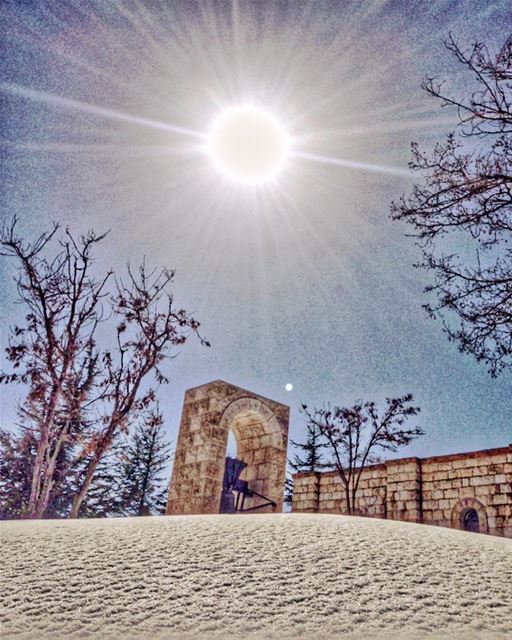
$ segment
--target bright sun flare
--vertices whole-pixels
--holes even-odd
[[[289,141],[286,132],[276,119],[269,113],[261,109],[250,106],[243,106],[230,109],[222,113],[219,118],[215,121],[210,133],[208,145],[209,152],[217,167],[229,178],[239,182],[256,183],[263,182],[277,175],[283,164],[288,151]]]

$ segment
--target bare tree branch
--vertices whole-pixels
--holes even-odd
[[[428,77],[423,86],[429,95],[442,100],[442,106],[457,107],[459,119],[458,130],[448,135],[446,141],[435,146],[431,155],[421,151],[416,143],[412,145],[411,169],[424,176],[424,182],[415,184],[410,196],[392,204],[392,218],[406,221],[413,229],[413,234],[423,251],[424,260],[415,266],[431,271],[435,281],[425,289],[435,297],[435,302],[426,304],[425,308],[431,317],[440,319],[449,338],[457,344],[460,350],[486,363],[492,376],[512,367],[512,192],[512,36],[507,39],[500,51],[494,54],[482,43],[476,43],[470,51],[464,51],[450,34],[445,46],[462,66],[466,67],[477,87],[466,97],[446,96],[443,83]],[[446,245],[451,241],[463,246],[459,254],[446,254]]]

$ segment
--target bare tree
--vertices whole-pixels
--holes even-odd
[[[100,304],[110,272],[100,282],[90,277],[91,253],[93,247],[104,238],[91,232],[77,243],[68,232],[59,242],[59,251],[51,258],[44,256],[46,247],[54,238],[59,227],[55,225],[50,232],[41,234],[34,243],[25,243],[17,234],[15,218],[11,224],[4,224],[0,234],[1,255],[16,257],[20,267],[17,283],[19,296],[27,308],[24,326],[14,326],[6,357],[12,364],[14,373],[0,375],[0,382],[23,382],[30,388],[22,410],[24,419],[32,423],[37,432],[37,444],[31,479],[31,488],[26,511],[28,517],[41,518],[47,507],[54,480],[57,461],[63,445],[69,440],[72,424],[79,419],[79,409],[88,393],[95,371],[97,356],[93,334],[101,318]]]
[[[512,249],[510,245],[512,226],[512,35],[495,55],[482,43],[476,43],[470,51],[465,52],[451,35],[445,44],[448,50],[469,73],[476,86],[467,97],[448,96],[443,83],[428,77],[422,86],[428,94],[442,101],[442,106],[457,108],[459,121],[457,131],[449,134],[445,142],[436,145],[431,155],[421,151],[415,142],[412,146],[411,169],[424,175],[424,182],[415,185],[410,196],[392,204],[392,218],[409,222],[423,251],[424,259],[418,266],[434,273],[434,283],[425,289],[434,295],[435,301],[424,306],[431,317],[440,318],[450,340],[455,341],[462,352],[468,353],[485,362],[493,376],[512,366]],[[463,247],[458,253],[446,249],[450,241]]]
[[[129,420],[146,409],[156,399],[153,387],[145,389],[143,383],[149,374],[153,374],[158,384],[168,382],[159,367],[169,355],[169,349],[183,345],[191,332],[198,334],[199,324],[184,309],[174,310],[173,296],[169,288],[175,273],[165,269],[147,274],[144,264],[136,275],[129,269],[128,283],[116,282],[116,292],[112,299],[112,310],[115,316],[120,319],[116,332],[117,349],[103,352],[101,360],[101,372],[96,386],[102,391],[99,399],[101,420],[100,427],[86,447],[92,453],[83,482],[73,502],[71,517],[77,517],[82,502],[92,481],[98,462],[111,445],[117,431],[127,431]],[[209,344],[200,337],[203,344]]]
[[[171,288],[174,272],[165,269],[148,273],[143,264],[135,274],[129,269],[126,283],[115,278],[111,270],[97,280],[93,274],[93,250],[106,236],[90,232],[77,241],[67,229],[63,238],[57,239],[58,224],[32,242],[25,242],[17,232],[17,219],[4,224],[0,232],[1,255],[17,258],[20,269],[17,284],[20,298],[28,310],[24,324],[13,328],[6,358],[12,363],[13,372],[0,374],[0,382],[27,384],[29,391],[21,410],[23,419],[35,433],[37,442],[32,474],[30,495],[25,510],[26,517],[40,518],[46,513],[55,482],[58,462],[64,448],[71,443],[79,445],[79,457],[86,467],[71,510],[71,517],[77,517],[100,460],[110,448],[117,433],[127,430],[129,422],[154,399],[155,393],[147,381],[152,375],[158,383],[167,382],[159,367],[172,353],[172,348],[183,344],[191,333],[197,334],[203,344],[209,344],[198,335],[199,323],[183,309],[174,310]],[[117,323],[113,349],[100,349],[96,342],[97,326],[107,318],[103,307],[108,309],[108,320]],[[54,255],[48,255],[50,245],[57,242],[58,250]]]
[[[360,481],[365,466],[379,461],[375,454],[377,448],[395,453],[399,447],[407,445],[415,438],[425,433],[419,426],[407,429],[403,426],[409,418],[418,414],[420,409],[412,405],[413,396],[409,394],[398,398],[386,399],[386,407],[381,416],[374,402],[359,402],[351,407],[335,407],[331,409],[308,409],[307,405],[302,405],[302,410],[307,418],[307,427],[315,429],[322,435],[332,457],[332,466],[337,472],[344,486],[347,513],[351,515],[356,514],[356,499]]]

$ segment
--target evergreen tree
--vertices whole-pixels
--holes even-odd
[[[21,518],[30,497],[32,470],[37,442],[30,429],[19,435],[0,428],[0,520]]]
[[[291,506],[293,501],[294,483],[292,477],[287,476],[285,479],[284,494],[284,503]]]
[[[32,473],[37,449],[37,439],[32,428],[22,427],[16,432],[0,429],[0,519],[20,519],[25,517],[30,498]],[[56,458],[53,484],[50,491],[49,502],[44,514],[44,518],[65,518],[69,516],[73,499],[82,483],[88,460],[88,456],[74,442],[67,443],[59,451]],[[98,467],[86,497],[80,509],[79,517],[106,517],[120,514],[119,495],[121,486],[117,462],[120,449],[119,445],[114,445],[113,449],[105,455]]]
[[[332,465],[324,461],[321,450],[328,445],[322,441],[322,434],[315,424],[307,424],[307,430],[306,441],[303,443],[298,443],[292,440],[289,441],[294,447],[299,449],[304,453],[302,458],[299,454],[295,454],[293,460],[288,460],[289,467],[295,472],[299,472],[304,471],[309,472],[313,472],[332,467]],[[293,478],[287,477],[285,480],[285,492],[284,503],[291,506],[293,502],[294,485]]]
[[[162,414],[157,410],[147,412],[145,421],[137,426],[131,435],[125,441],[118,436],[110,449],[101,459],[79,511],[79,517],[112,517],[124,515],[146,515],[165,512],[167,489],[160,474],[168,466],[170,445],[165,441],[162,431]],[[0,429],[0,519],[19,519],[25,516],[30,497],[32,472],[37,448],[37,439],[32,429],[23,426],[16,432]],[[55,464],[54,480],[44,518],[66,518],[70,516],[73,500],[83,481],[92,452],[83,449],[79,443],[70,438],[71,442],[60,448]],[[92,429],[87,424],[79,427],[82,433],[91,436]]]
[[[326,448],[327,444],[323,440],[322,432],[313,424],[308,424],[306,440],[304,443],[298,443],[292,440],[289,441],[293,446],[304,452],[303,459],[297,453],[292,460],[288,461],[290,467],[296,472],[305,471],[314,472],[324,468],[333,466],[323,460],[321,449]]]
[[[163,432],[163,417],[157,406],[156,409],[148,411],[143,421],[139,423],[120,453],[118,480],[120,484],[119,502],[120,510],[124,515],[131,515],[140,516],[165,513],[167,487],[163,483],[162,472],[167,466],[170,459],[170,444],[165,439]]]

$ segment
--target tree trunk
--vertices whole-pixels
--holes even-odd
[[[351,493],[352,507],[352,515],[356,515],[356,505],[357,483],[353,476],[352,481],[352,489]]]
[[[34,463],[29,501],[26,513],[26,517],[31,519],[40,518],[39,511],[40,513],[39,505],[41,493],[41,479],[43,468],[43,461],[48,449],[49,441],[50,425],[52,425],[55,416],[56,408],[60,393],[59,388],[55,382],[51,392],[49,403],[48,413],[44,420],[44,429],[42,429],[43,435],[38,445]]]
[[[48,507],[51,491],[54,485],[54,476],[57,460],[65,438],[69,430],[71,421],[68,419],[60,434],[52,455],[45,471],[43,481],[39,498],[33,518],[42,518],[44,515]]]
[[[32,472],[31,489],[28,503],[25,514],[25,517],[29,519],[37,517],[35,514],[40,493],[42,469],[44,456],[46,452],[47,445],[44,447],[42,442],[39,441],[34,462],[34,466]]]
[[[347,507],[347,514],[350,515],[352,514],[351,496],[350,493],[349,483],[348,480],[345,484],[345,492]]]
[[[73,500],[71,511],[69,517],[72,518],[78,518],[78,516],[82,503],[86,496],[91,484],[98,465],[103,455],[111,445],[117,424],[113,424],[111,422],[104,436],[97,445],[92,458],[87,466],[86,474],[83,482],[78,492]]]
[[[77,518],[83,501],[85,498],[89,489],[95,472],[100,459],[104,452],[100,454],[95,454],[91,461],[88,464],[85,478],[78,492],[74,497],[71,510],[69,517],[73,519]]]

